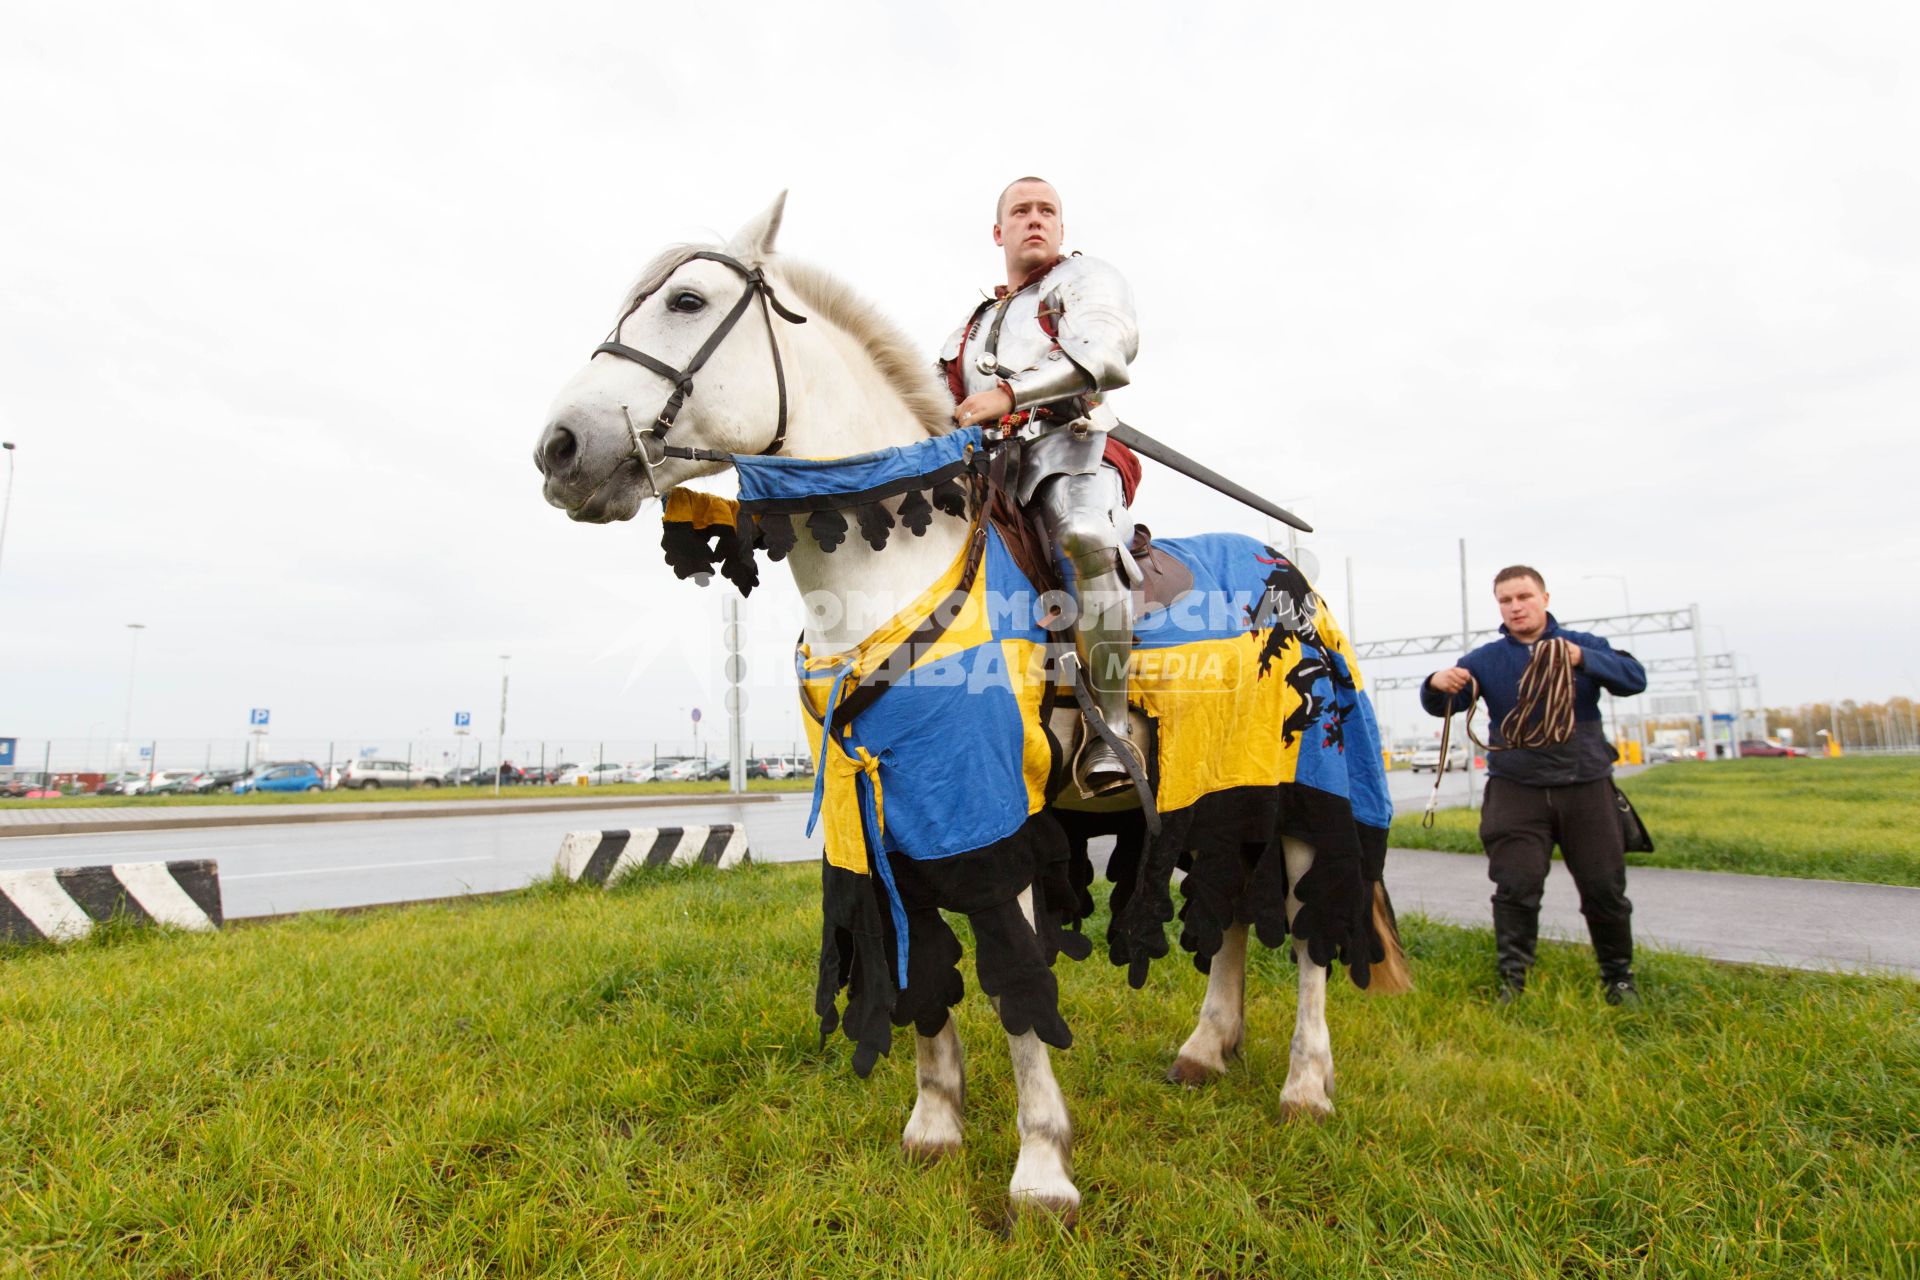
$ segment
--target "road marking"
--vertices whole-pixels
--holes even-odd
[[[282,878],[295,876],[328,875],[440,865],[491,862],[496,859],[488,857],[470,857],[396,862],[339,867],[327,867],[275,872],[264,872],[222,876],[222,881],[235,881],[268,878]]]

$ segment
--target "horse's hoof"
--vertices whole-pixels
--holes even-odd
[[[1076,1227],[1079,1202],[1077,1193],[1068,1195],[1033,1192],[1015,1192],[1010,1195],[1009,1215],[1015,1225],[1021,1218],[1031,1218],[1042,1215],[1051,1218],[1067,1231]]]
[[[1333,1113],[1332,1103],[1305,1101],[1281,1100],[1280,1111],[1282,1119],[1288,1121],[1303,1120],[1317,1124],[1324,1123]]]
[[[1167,1078],[1169,1082],[1191,1088],[1203,1085],[1220,1076],[1225,1074],[1223,1070],[1210,1067],[1194,1059],[1182,1056],[1177,1058],[1167,1071]]]
[[[918,1142],[903,1140],[901,1146],[903,1154],[909,1161],[923,1165],[931,1165],[960,1152],[963,1144],[959,1141],[943,1142]]]

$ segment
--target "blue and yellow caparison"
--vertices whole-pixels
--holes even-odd
[[[1154,542],[1193,576],[1191,591],[1137,618],[1129,697],[1151,727],[1148,770],[1161,830],[1146,833],[1137,813],[1062,815],[1055,807],[1066,771],[1046,713],[1073,695],[1057,684],[1035,588],[974,500],[966,549],[909,604],[852,650],[816,655],[802,642],[794,658],[817,767],[810,827],[823,831],[825,928],[817,1003],[826,1033],[837,1023],[838,993],[847,992],[845,1024],[861,1074],[890,1043],[889,1023],[934,1032],[959,996],[958,946],[939,909],[963,911],[974,920],[978,973],[1011,1032],[1035,1029],[1050,1043],[1070,1043],[1049,967],[1057,952],[1086,953],[1076,926],[1091,910],[1085,834],[1106,829],[1123,837],[1108,872],[1116,882],[1108,951],[1140,983],[1150,959],[1166,954],[1173,870],[1187,869],[1182,941],[1203,963],[1239,910],[1271,945],[1289,934],[1283,903],[1291,887],[1304,905],[1292,928],[1324,960],[1345,959],[1361,984],[1378,949],[1366,919],[1370,882],[1379,881],[1391,811],[1375,719],[1348,639],[1297,566],[1253,538],[1219,533]],[[745,530],[766,519],[828,509],[836,493],[861,506],[937,483],[979,483],[968,463],[982,453],[977,428],[911,446],[832,462],[742,456],[739,509],[669,497],[667,519]],[[1290,887],[1277,849],[1282,834],[1310,840],[1317,852],[1313,873]],[[1035,944],[1021,940],[1016,897],[1030,887],[1036,899]],[[849,695],[885,668],[885,689],[845,715]],[[946,625],[929,642],[924,631],[937,609]],[[1246,847],[1273,850],[1248,865]]]

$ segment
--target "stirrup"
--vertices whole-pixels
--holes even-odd
[[[1071,769],[1072,780],[1083,796],[1089,799],[1114,794],[1133,787],[1133,776],[1127,764],[1106,740],[1089,730]],[[1137,766],[1141,755],[1129,738],[1121,736]]]

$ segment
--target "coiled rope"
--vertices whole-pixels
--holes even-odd
[[[1481,741],[1474,732],[1473,721],[1479,698],[1477,679],[1469,678],[1465,731],[1471,743],[1485,752],[1517,748],[1538,749],[1562,744],[1573,735],[1575,682],[1569,641],[1555,635],[1537,642],[1519,681],[1515,705],[1498,724],[1503,746],[1495,747]],[[1447,768],[1454,712],[1449,710],[1441,734],[1440,757],[1433,787],[1421,822],[1424,828],[1433,827],[1441,783]]]

